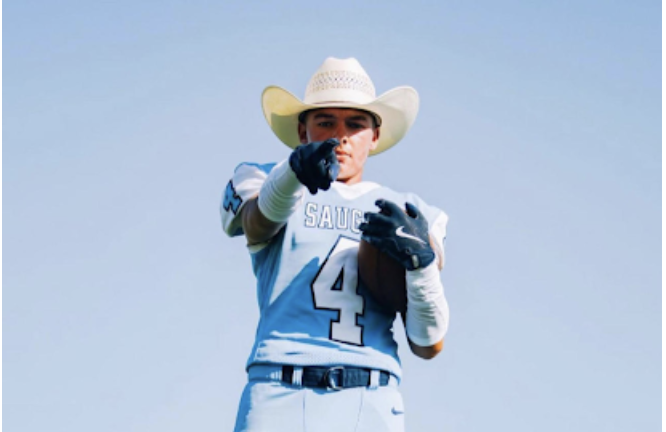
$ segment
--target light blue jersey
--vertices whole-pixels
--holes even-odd
[[[357,254],[361,233],[358,228],[365,212],[378,210],[374,203],[380,198],[396,202],[403,207],[406,201],[415,204],[428,220],[435,245],[442,253],[447,219],[442,211],[426,204],[414,194],[399,193],[371,182],[363,182],[350,186],[336,181],[329,190],[312,195],[306,192],[302,204],[291,217],[284,228],[268,243],[249,247],[257,283],[257,295],[260,311],[260,318],[254,345],[247,365],[272,364],[303,366],[325,366],[342,365],[384,370],[400,378],[401,367],[392,330],[395,314],[386,312],[374,301],[359,279],[357,269]],[[264,180],[274,165],[240,164],[228,185],[221,208],[223,228],[230,236],[243,235],[239,214],[243,205],[258,193]]]

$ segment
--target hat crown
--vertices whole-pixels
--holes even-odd
[[[328,57],[311,78],[306,88],[304,102],[310,104],[314,104],[326,102],[341,102],[366,103],[376,98],[375,87],[367,73],[355,58],[340,59]]]

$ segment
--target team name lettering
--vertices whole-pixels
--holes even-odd
[[[359,226],[363,219],[363,212],[362,210],[345,207],[333,206],[309,202],[304,205],[304,225],[309,228],[329,229],[346,230],[356,234],[360,234]]]

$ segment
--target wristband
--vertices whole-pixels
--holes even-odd
[[[417,345],[425,347],[434,345],[442,340],[448,329],[449,317],[449,308],[444,294],[444,290],[439,275],[439,271],[436,261],[426,267],[421,269],[406,272],[407,294],[406,332],[410,340]]]
[[[305,188],[298,180],[286,159],[276,165],[271,171],[260,190],[258,200],[258,205],[259,209],[264,216],[271,221],[279,223],[286,222],[298,207],[302,200]]]

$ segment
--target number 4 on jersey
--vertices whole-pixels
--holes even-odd
[[[338,319],[331,320],[329,338],[333,340],[358,345],[363,345],[363,326],[358,324],[358,317],[364,314],[364,298],[357,293],[358,282],[357,263],[358,241],[340,235],[335,245],[321,266],[311,285],[312,289],[315,309],[338,311]]]

